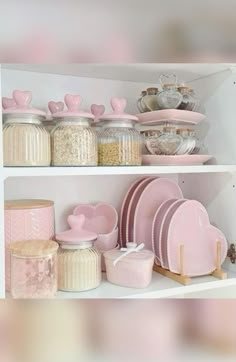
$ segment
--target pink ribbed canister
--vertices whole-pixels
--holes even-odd
[[[5,201],[5,246],[6,250],[5,257],[6,283],[6,290],[10,291],[10,253],[8,249],[9,244],[16,241],[31,240],[39,239],[42,240],[47,240],[54,239],[55,234],[54,221],[54,202],[49,200],[41,200],[29,199],[27,200],[13,200]]]

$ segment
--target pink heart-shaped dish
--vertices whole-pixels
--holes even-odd
[[[95,205],[87,204],[78,205],[73,211],[73,215],[77,215],[84,214],[85,218],[84,228],[89,231],[91,231],[97,234],[108,234],[114,231],[117,226],[118,222],[118,215],[116,209],[112,205],[104,203],[99,203]]]

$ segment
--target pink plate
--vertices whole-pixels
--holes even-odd
[[[142,164],[145,165],[161,165],[165,166],[170,165],[201,165],[208,161],[213,157],[210,155],[192,154],[194,155],[174,155],[170,156],[164,155],[142,155]]]
[[[164,217],[166,212],[170,206],[177,199],[170,199],[165,201],[164,201],[157,210],[154,216],[152,226],[152,245],[153,251],[156,257],[155,262],[157,265],[161,265],[160,248],[159,239],[160,229],[163,217]]]
[[[162,220],[159,233],[159,248],[160,256],[161,266],[166,269],[169,269],[168,255],[167,252],[167,239],[169,224],[173,215],[180,205],[184,203],[187,199],[181,199],[177,200],[174,200],[166,212]]]
[[[119,226],[119,242],[121,246],[125,246],[126,244],[126,231],[127,217],[128,207],[133,194],[138,185],[144,180],[148,178],[146,176],[145,178],[139,179],[134,182],[130,187],[127,192],[123,200],[121,208]]]
[[[82,204],[77,206],[73,211],[73,215],[77,215],[84,214],[85,218],[84,228],[89,231],[95,232],[97,234],[108,234],[115,230],[117,226],[118,222],[118,215],[116,209],[112,205],[104,203],[99,203],[95,205],[87,204]]]
[[[132,241],[136,242],[133,235],[134,231],[134,226],[135,210],[142,193],[149,184],[154,180],[159,179],[155,177],[149,177],[145,179],[138,185],[133,194],[129,204],[127,214],[126,233],[126,238],[125,243]]]
[[[170,123],[172,122],[182,124],[190,124],[194,125],[199,123],[205,119],[205,115],[204,115],[200,113],[191,111],[175,109],[166,109],[162,110],[142,113],[137,115],[138,119],[139,119],[140,123],[147,125],[157,125],[169,122]]]
[[[224,236],[220,230],[210,225],[207,212],[203,205],[197,201],[193,200],[188,200],[180,206],[173,215],[169,225],[167,241],[167,251],[170,271],[180,274],[179,248],[181,244],[184,245],[184,273],[189,276],[197,276],[210,274],[216,269],[216,242],[221,241],[221,263],[223,263],[227,253],[227,243]]]
[[[140,197],[136,207],[135,212],[133,230],[133,239],[137,244],[144,243],[147,249],[152,250],[152,225],[154,216],[157,210],[163,202],[172,198],[179,199],[184,197],[180,188],[176,182],[166,178],[159,178],[153,180],[147,186],[142,193],[141,197]]]

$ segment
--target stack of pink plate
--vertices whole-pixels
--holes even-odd
[[[125,246],[127,242],[144,243],[147,249],[152,250],[156,257],[156,264],[177,274],[181,273],[180,266],[180,246],[184,245],[184,262],[185,274],[189,276],[198,276],[212,273],[216,267],[216,262],[217,242],[220,241],[221,247],[221,264],[225,260],[227,253],[227,242],[222,232],[218,229],[210,224],[208,213],[202,204],[195,200],[188,200],[183,198],[183,194],[177,183],[171,179],[161,178],[145,177],[134,182],[129,189],[124,199],[121,210],[120,221],[120,242],[121,246]]]

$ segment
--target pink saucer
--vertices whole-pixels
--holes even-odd
[[[165,109],[161,110],[142,113],[137,115],[138,118],[140,122],[141,123],[145,125],[157,125],[165,123],[173,123],[194,125],[199,123],[202,121],[206,118],[203,114],[196,112],[186,110],[172,109]]]
[[[147,166],[150,165],[168,166],[173,165],[201,165],[205,163],[211,159],[213,157],[210,155],[193,154],[191,155],[173,155],[169,156],[165,155],[142,155],[142,164]]]

